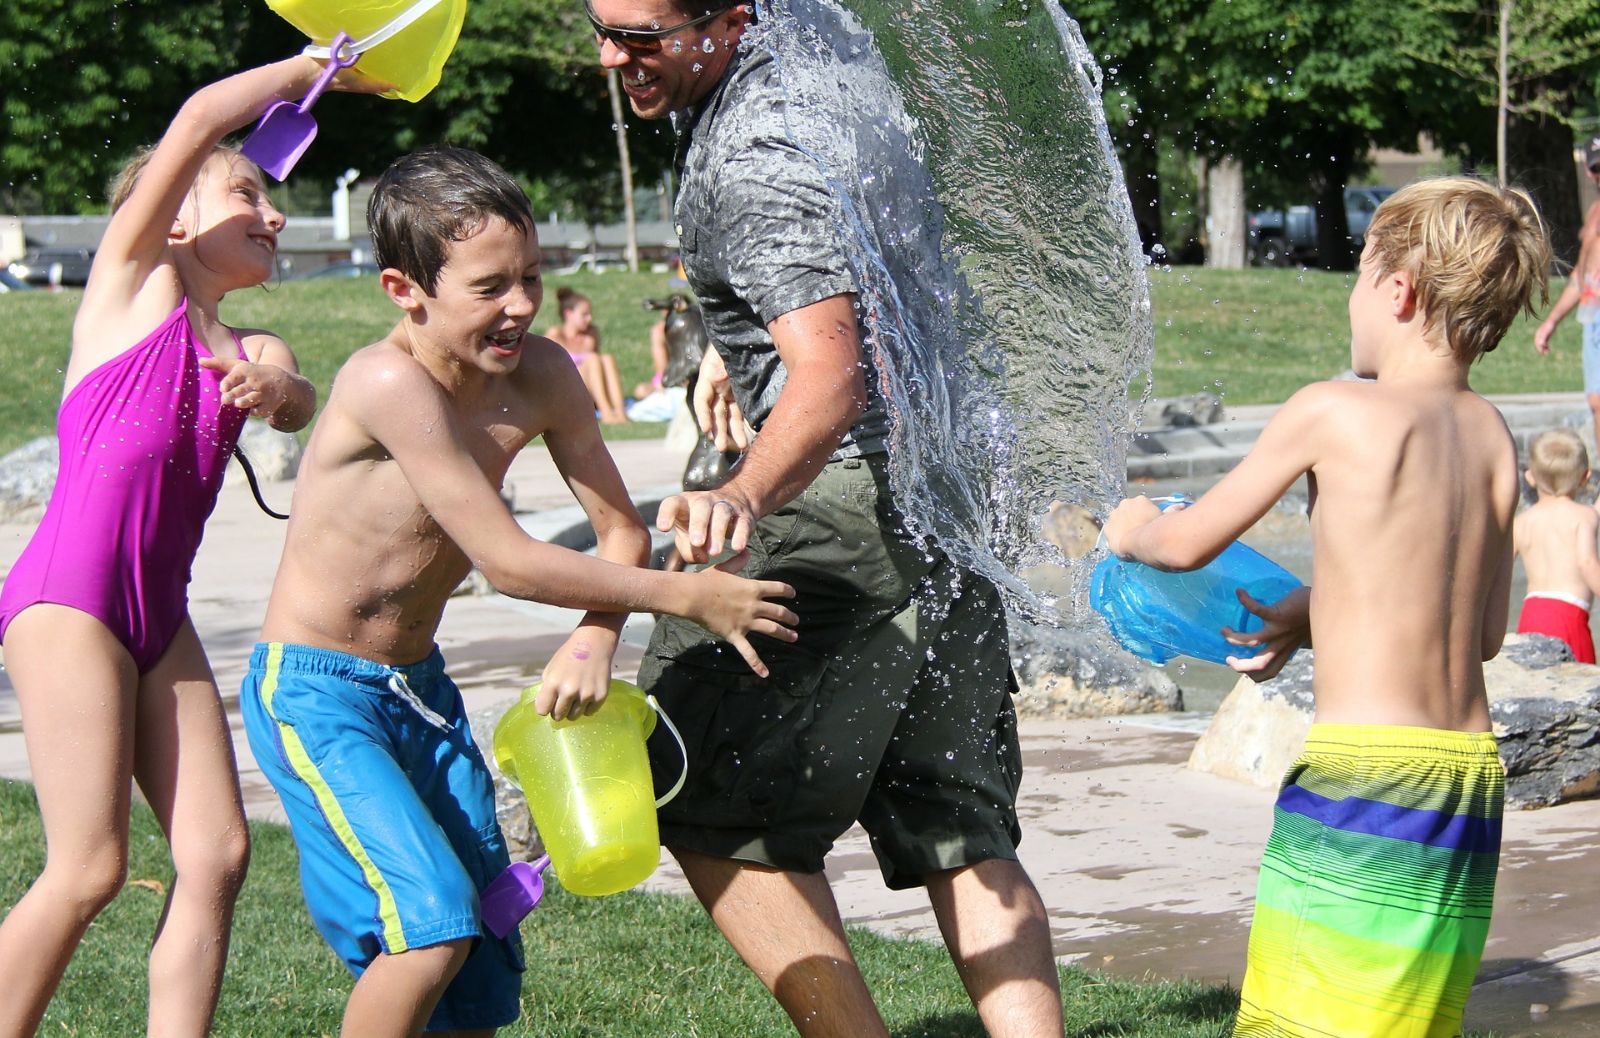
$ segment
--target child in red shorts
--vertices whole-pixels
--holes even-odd
[[[1530,446],[1525,480],[1537,490],[1538,501],[1517,515],[1514,527],[1515,552],[1521,557],[1527,580],[1527,593],[1517,627],[1519,633],[1536,633],[1558,638],[1569,645],[1577,662],[1593,664],[1597,660],[1589,626],[1589,609],[1594,594],[1600,591],[1600,560],[1597,556],[1596,537],[1600,524],[1600,513],[1572,497],[1588,480],[1589,464],[1586,448],[1577,434],[1566,428],[1541,433]]]

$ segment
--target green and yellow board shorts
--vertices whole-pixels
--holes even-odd
[[[1461,1034],[1463,1013],[1489,928],[1499,854],[1505,775],[1492,734],[1445,731],[1417,727],[1314,724],[1303,754],[1289,770],[1276,803],[1274,825],[1263,859],[1235,1037],[1344,1038],[1452,1038]]]

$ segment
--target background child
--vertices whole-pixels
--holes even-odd
[[[1589,463],[1586,448],[1577,434],[1565,428],[1542,432],[1530,445],[1526,481],[1537,490],[1538,501],[1518,514],[1514,528],[1515,551],[1522,559],[1528,588],[1518,623],[1517,632],[1543,634],[1566,641],[1578,662],[1595,664],[1596,656],[1589,625],[1589,610],[1593,595],[1600,590],[1600,561],[1595,548],[1600,519],[1594,508],[1575,501],[1572,496],[1588,481]]]
[[[1505,630],[1517,485],[1516,450],[1499,412],[1468,387],[1468,366],[1496,344],[1545,279],[1551,249],[1528,196],[1464,177],[1414,183],[1389,198],[1374,215],[1350,301],[1352,367],[1375,383],[1329,382],[1302,388],[1278,411],[1247,458],[1193,506],[1162,513],[1144,497],[1122,502],[1104,528],[1115,552],[1165,569],[1196,569],[1249,528],[1301,474],[1311,481],[1314,586],[1271,608],[1255,607],[1269,621],[1261,633],[1236,640],[1266,648],[1235,668],[1269,676],[1310,633],[1316,642],[1315,717],[1303,755],[1285,776],[1262,868],[1235,1036],[1456,1034],[1487,933],[1497,864],[1504,781],[1489,717],[1481,663],[1498,652]]]
[[[232,907],[245,873],[248,843],[228,725],[207,660],[186,613],[189,571],[233,446],[248,412],[290,431],[307,423],[316,398],[283,342],[266,331],[228,329],[217,316],[224,294],[263,283],[274,274],[277,236],[284,224],[253,164],[218,143],[224,134],[255,120],[271,102],[303,96],[320,73],[317,62],[297,57],[206,86],[185,103],[157,147],[133,160],[113,187],[113,210],[78,309],[58,426],[60,470],[44,519],[0,590],[0,635],[20,707],[49,853],[44,871],[0,925],[0,969],[7,991],[0,1003],[0,1034],[32,1033],[85,929],[125,882],[131,777],[138,782],[170,841],[176,874],[151,948],[149,1016],[151,1033],[200,1036],[211,1024],[226,956]],[[341,72],[338,88],[383,89]]]
[[[767,671],[745,637],[751,631],[793,641],[793,613],[763,598],[794,594],[784,583],[745,581],[719,569],[691,575],[644,570],[650,538],[610,458],[575,369],[560,345],[526,333],[541,303],[540,257],[529,202],[503,170],[477,153],[440,147],[401,158],[381,177],[369,204],[369,219],[383,287],[404,316],[386,338],[353,354],[339,374],[301,465],[283,557],[240,701],[252,749],[284,803],[300,850],[305,897],[320,931],[359,978],[347,1004],[342,1033],[367,1038],[437,1029],[490,1029],[517,1016],[522,959],[516,937],[498,941],[480,928],[477,893],[509,863],[494,811],[492,781],[468,728],[461,699],[433,642],[446,602],[474,563],[503,594],[589,611],[545,669],[538,709],[565,718],[598,708],[609,685],[612,659],[626,611],[652,609],[689,616],[729,639],[761,675]],[[517,452],[539,435],[597,532],[597,559],[535,540],[524,532],[496,492]]]
[[[615,358],[601,351],[600,334],[593,321],[591,300],[567,286],[557,290],[557,296],[561,322],[547,330],[546,337],[560,344],[568,353],[585,385],[602,422],[613,424],[628,422]]]

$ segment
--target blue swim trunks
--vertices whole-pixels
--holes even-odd
[[[1589,394],[1600,394],[1600,314],[1596,314],[1590,321],[1581,324],[1582,332],[1582,352],[1585,392]]]
[[[492,778],[471,736],[460,695],[437,649],[421,663],[395,668],[338,652],[281,643],[257,644],[241,689],[241,706],[251,750],[284,804],[299,851],[303,894],[318,930],[357,976],[378,956],[470,937],[479,939],[430,1018],[426,1030],[481,1029],[506,1025],[518,1017],[523,956],[516,932],[500,941],[481,927],[478,895],[510,862],[495,815]]]

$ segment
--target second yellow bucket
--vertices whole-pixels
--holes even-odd
[[[494,758],[502,773],[523,791],[553,869],[565,890],[585,896],[603,896],[629,889],[651,875],[660,860],[656,808],[671,799],[683,785],[684,775],[660,801],[656,798],[644,743],[659,715],[682,747],[682,739],[654,699],[629,683],[612,680],[607,699],[594,714],[560,722],[536,712],[533,704],[540,685],[530,685],[497,725],[493,737]]]
[[[359,55],[357,69],[373,79],[395,85],[382,96],[417,101],[431,91],[441,79],[443,66],[456,44],[464,20],[467,0],[267,0],[269,7],[324,49],[342,31],[350,36]]]

